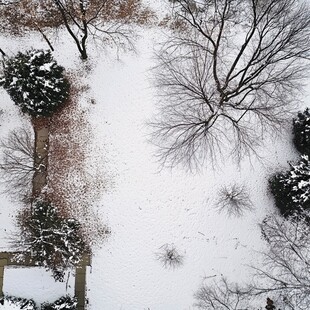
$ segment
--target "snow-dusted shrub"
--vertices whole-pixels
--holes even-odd
[[[36,310],[38,309],[34,301],[30,299],[30,300],[27,299],[10,296],[5,296],[0,298],[0,309],[4,308],[10,310],[8,309],[16,310],[20,309],[27,310]]]
[[[184,256],[179,253],[176,248],[174,244],[166,244],[160,247],[160,252],[156,253],[156,257],[162,264],[165,268],[174,268],[178,267],[182,265],[184,261]]]
[[[3,75],[0,80],[0,84],[5,88],[14,102],[21,108],[22,112],[35,116],[49,116],[69,97],[69,84],[63,74],[64,68],[58,65],[49,51],[37,50],[30,50],[23,53],[19,52],[16,56],[5,60],[4,62]]]
[[[73,267],[80,261],[83,254],[88,251],[81,235],[80,227],[80,223],[74,219],[69,219],[59,215],[55,207],[50,202],[42,201],[38,201],[34,203],[33,207],[30,211],[26,210],[21,213],[18,218],[18,224],[21,230],[19,239],[17,242],[19,249],[30,256],[31,260],[35,262],[38,266],[43,266],[47,269],[52,271],[55,279],[62,282],[64,274],[64,268]]]
[[[300,161],[295,164],[290,164],[291,169],[287,172],[277,174],[271,177],[269,181],[269,188],[274,197],[276,206],[284,216],[289,216],[295,213],[304,210],[310,209],[310,164],[309,159],[307,155],[302,155]]]
[[[298,151],[302,154],[310,155],[310,113],[308,107],[304,112],[300,112],[297,117],[293,121],[293,141],[295,146]]]
[[[245,211],[250,211],[253,207],[253,205],[246,190],[245,186],[241,185],[233,184],[232,185],[226,186],[221,187],[218,193],[218,199],[215,206],[219,212],[226,212],[228,216],[234,216],[239,217],[243,215]]]
[[[77,308],[77,299],[68,295],[60,298],[53,303],[52,304],[48,304],[46,303],[41,305],[41,310],[76,310]]]

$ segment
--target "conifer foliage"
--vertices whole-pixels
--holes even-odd
[[[293,121],[293,141],[296,148],[302,155],[300,160],[294,164],[290,163],[290,170],[285,172],[278,173],[272,176],[269,180],[269,189],[274,197],[276,206],[284,217],[292,216],[296,213],[304,212],[302,210],[310,210],[310,163],[309,159],[310,155],[310,113],[308,108],[303,112],[299,112],[297,116]]]
[[[28,299],[11,296],[3,296],[1,297],[0,298],[0,309],[15,309],[32,310],[36,310],[38,309],[35,303],[32,299]]]
[[[310,155],[310,113],[308,108],[303,112],[299,112],[297,117],[293,121],[293,141],[296,148],[300,153]]]
[[[290,164],[291,169],[286,172],[277,174],[272,177],[269,181],[269,188],[275,199],[275,203],[277,207],[284,216],[288,216],[292,215],[296,212],[301,212],[299,211],[310,209],[310,163],[308,155],[302,155],[301,159],[298,163],[294,164]]]
[[[21,215],[19,223],[22,231],[21,230],[19,245],[22,250],[30,255],[31,259],[39,266],[43,266],[47,269],[52,271],[55,279],[61,281],[64,275],[64,269],[70,267],[74,267],[80,260],[83,254],[87,251],[86,246],[81,236],[80,225],[75,219],[71,219],[65,218],[59,215],[56,208],[49,202],[43,201],[37,201],[31,210]]]
[[[69,97],[69,83],[64,76],[64,68],[58,65],[49,51],[37,50],[32,49],[23,53],[19,52],[15,57],[9,58],[4,61],[3,75],[0,80],[0,84],[5,88],[14,102],[21,108],[22,112],[26,113],[32,116],[49,116]]]
[[[45,304],[41,305],[41,309],[44,310],[76,310],[77,308],[77,299],[75,298],[73,298],[67,295],[60,298],[52,304]]]

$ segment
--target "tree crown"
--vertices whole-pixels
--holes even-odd
[[[49,116],[60,107],[69,96],[69,83],[64,76],[64,68],[58,65],[49,51],[37,50],[32,49],[24,53],[20,52],[15,56],[4,61],[3,77],[1,78],[0,83],[7,91],[14,102],[21,108],[22,112],[26,113],[32,116]]]

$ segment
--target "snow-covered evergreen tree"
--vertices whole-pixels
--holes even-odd
[[[296,148],[300,153],[310,155],[310,113],[308,107],[304,112],[300,112],[297,117],[293,121],[293,141]]]
[[[5,88],[14,102],[21,108],[22,112],[30,114],[32,116],[49,116],[69,97],[69,83],[63,75],[64,68],[58,65],[49,51],[37,50],[32,49],[23,53],[19,52],[16,56],[5,60],[4,63],[3,75],[0,80],[0,84]]]
[[[32,210],[27,214],[22,214],[19,219],[21,230],[20,239],[18,243],[22,251],[29,254],[31,258],[37,265],[42,266],[52,271],[56,280],[62,280],[65,268],[72,267],[76,265],[80,260],[82,255],[88,250],[81,236],[80,225],[75,219],[68,219],[60,216],[57,212],[56,208],[49,202],[41,201],[37,201],[34,205]]]
[[[288,172],[280,173],[273,176],[269,181],[269,187],[275,199],[275,203],[281,213],[285,216],[289,216],[293,214],[302,210],[310,209],[310,163],[308,155],[302,155],[301,159],[298,163],[294,164],[290,164],[291,168]]]

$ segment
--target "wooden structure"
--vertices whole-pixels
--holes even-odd
[[[35,143],[34,148],[35,152],[34,157],[34,166],[35,170],[32,181],[33,187],[33,197],[39,196],[47,182],[47,172],[48,158],[49,136],[49,127],[48,122],[50,121],[46,118],[39,118],[32,121],[35,135]]]

